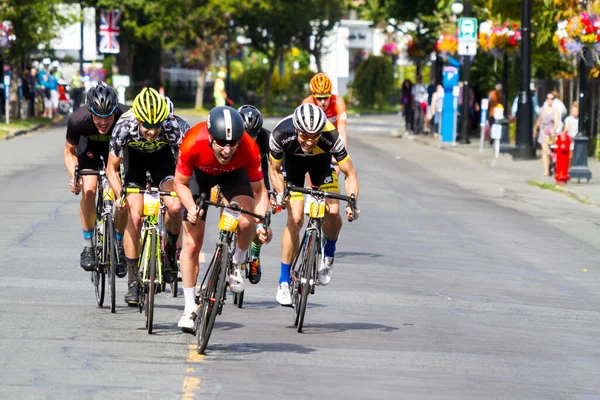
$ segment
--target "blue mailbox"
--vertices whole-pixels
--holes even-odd
[[[443,67],[443,77],[442,84],[445,93],[442,114],[442,120],[441,141],[444,142],[450,143],[454,142],[455,107],[455,101],[453,93],[454,87],[458,86],[459,80],[459,65],[451,65]]]

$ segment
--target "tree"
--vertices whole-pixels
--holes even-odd
[[[298,37],[299,46],[314,56],[316,65],[319,72],[322,71],[321,59],[323,54],[329,50],[324,47],[324,42],[329,33],[336,27],[344,13],[346,4],[345,0],[332,0],[328,1],[316,0],[311,0],[304,3],[307,11],[314,16],[314,20],[310,20]]]
[[[263,106],[269,105],[269,99],[272,77],[277,62],[287,48],[297,41],[301,34],[310,25],[311,17],[311,12],[303,2],[292,0],[270,0],[267,7],[254,7],[238,14],[238,20],[243,22],[245,36],[250,39],[250,47],[264,54],[268,61],[269,68],[267,73],[263,101]]]

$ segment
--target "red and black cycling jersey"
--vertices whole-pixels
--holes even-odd
[[[93,123],[92,114],[87,107],[81,107],[72,113],[69,118],[67,124],[66,139],[69,144],[76,146],[80,144],[80,140],[83,136],[89,141],[102,142],[106,142],[107,146],[114,128],[121,115],[128,111],[128,107],[120,103],[115,111],[113,124],[106,134],[101,134]]]
[[[341,136],[332,124],[328,121],[325,126],[311,153],[305,153],[299,144],[297,134],[293,124],[292,116],[288,116],[278,123],[271,135],[270,142],[270,155],[274,160],[279,161],[283,159],[284,154],[287,156],[299,156],[308,157],[328,153],[332,155],[337,161],[339,165],[350,159]]]
[[[195,168],[203,173],[215,176],[226,172],[230,172],[241,168],[245,168],[248,179],[252,182],[258,181],[263,179],[263,172],[261,166],[261,161],[259,148],[255,141],[246,133],[243,135],[237,148],[229,163],[223,165],[218,161],[213,152],[211,145],[211,137],[205,122],[201,122],[190,129],[185,136],[179,150],[179,156],[176,167],[178,172],[187,177],[191,177]]]

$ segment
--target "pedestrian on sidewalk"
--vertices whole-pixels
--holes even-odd
[[[413,101],[412,92],[412,83],[409,79],[405,79],[402,85],[401,92],[401,101],[403,106],[403,110],[405,121],[405,130],[408,135],[412,129],[413,119],[413,114],[412,105]]]
[[[578,102],[574,102],[571,107],[571,114],[564,120],[565,132],[571,137],[571,152],[570,156],[569,167],[571,165],[572,153],[574,149],[574,140],[573,140],[578,133],[579,127],[579,106]]]
[[[549,92],[534,127],[534,138],[537,134],[537,143],[540,143],[542,154],[543,172],[544,176],[549,176],[549,146],[562,124],[559,110],[553,106],[555,98],[551,91]]]
[[[426,113],[428,96],[426,87],[422,83],[422,78],[419,74],[416,79],[416,84],[412,88],[413,103],[414,105],[414,119],[413,126],[414,134],[420,134],[424,133],[424,118]]]

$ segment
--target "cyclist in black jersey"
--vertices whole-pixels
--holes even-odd
[[[120,205],[123,186],[133,185],[145,188],[147,171],[149,172],[155,185],[163,190],[173,191],[173,179],[175,172],[175,165],[181,140],[190,127],[186,122],[173,114],[165,98],[152,88],[143,88],[134,100],[132,109],[121,116],[113,131],[110,143],[110,152],[107,171],[107,176]],[[132,307],[139,303],[138,267],[141,250],[141,231],[143,220],[143,194],[127,194],[128,221],[125,233],[125,248],[128,277],[128,290],[125,296],[125,302]],[[165,247],[166,256],[163,271],[163,278],[168,284],[177,279],[176,246],[182,223],[180,200],[175,197],[164,197],[164,202],[168,209],[165,221],[167,236]],[[124,185],[117,174],[123,161]]]
[[[263,171],[263,177],[266,188],[270,191],[270,185],[268,171],[268,156],[270,151],[269,146],[270,131],[263,127],[263,118],[261,112],[255,107],[251,105],[244,105],[238,109],[243,119],[246,132],[255,140],[259,148],[261,159],[261,167]],[[260,254],[262,243],[257,235],[253,241],[251,247],[251,261],[249,279],[252,284],[257,284],[261,278]]]
[[[303,104],[295,109],[294,113],[280,121],[271,134],[270,143],[270,166],[271,184],[280,197],[284,189],[284,180],[296,186],[304,186],[307,171],[313,184],[323,191],[339,192],[337,176],[331,163],[332,156],[337,160],[340,170],[345,174],[345,187],[347,195],[354,194],[358,200],[358,178],[351,159],[339,133],[327,119],[323,110],[312,104]],[[299,245],[299,234],[303,224],[304,199],[301,193],[292,193],[287,208],[288,216],[282,239],[282,256],[280,278],[276,299],[281,305],[291,306],[291,299],[289,287],[290,279],[289,270]],[[326,239],[318,274],[320,284],[325,285],[329,283],[331,278],[336,242],[342,226],[342,220],[339,214],[339,200],[327,199],[328,209],[323,226],[323,233]],[[346,218],[351,221],[359,217],[359,209],[355,216],[351,208],[346,207]],[[279,204],[286,199],[279,199]],[[284,172],[280,171],[283,164]]]
[[[86,96],[86,107],[81,107],[72,113],[68,119],[64,155],[64,162],[70,178],[70,191],[77,194],[83,191],[80,203],[80,214],[84,241],[85,245],[80,258],[80,266],[88,272],[94,269],[94,254],[92,246],[92,240],[96,216],[96,201],[97,177],[88,175],[79,178],[79,182],[73,182],[75,166],[79,165],[79,169],[98,169],[102,165],[100,157],[107,163],[108,159],[109,140],[116,123],[122,114],[127,111],[127,106],[118,103],[118,96],[114,89],[104,82],[100,81],[93,83]],[[125,276],[123,243],[123,235],[127,219],[124,211],[115,213],[118,249],[118,263],[116,273],[119,277]]]

